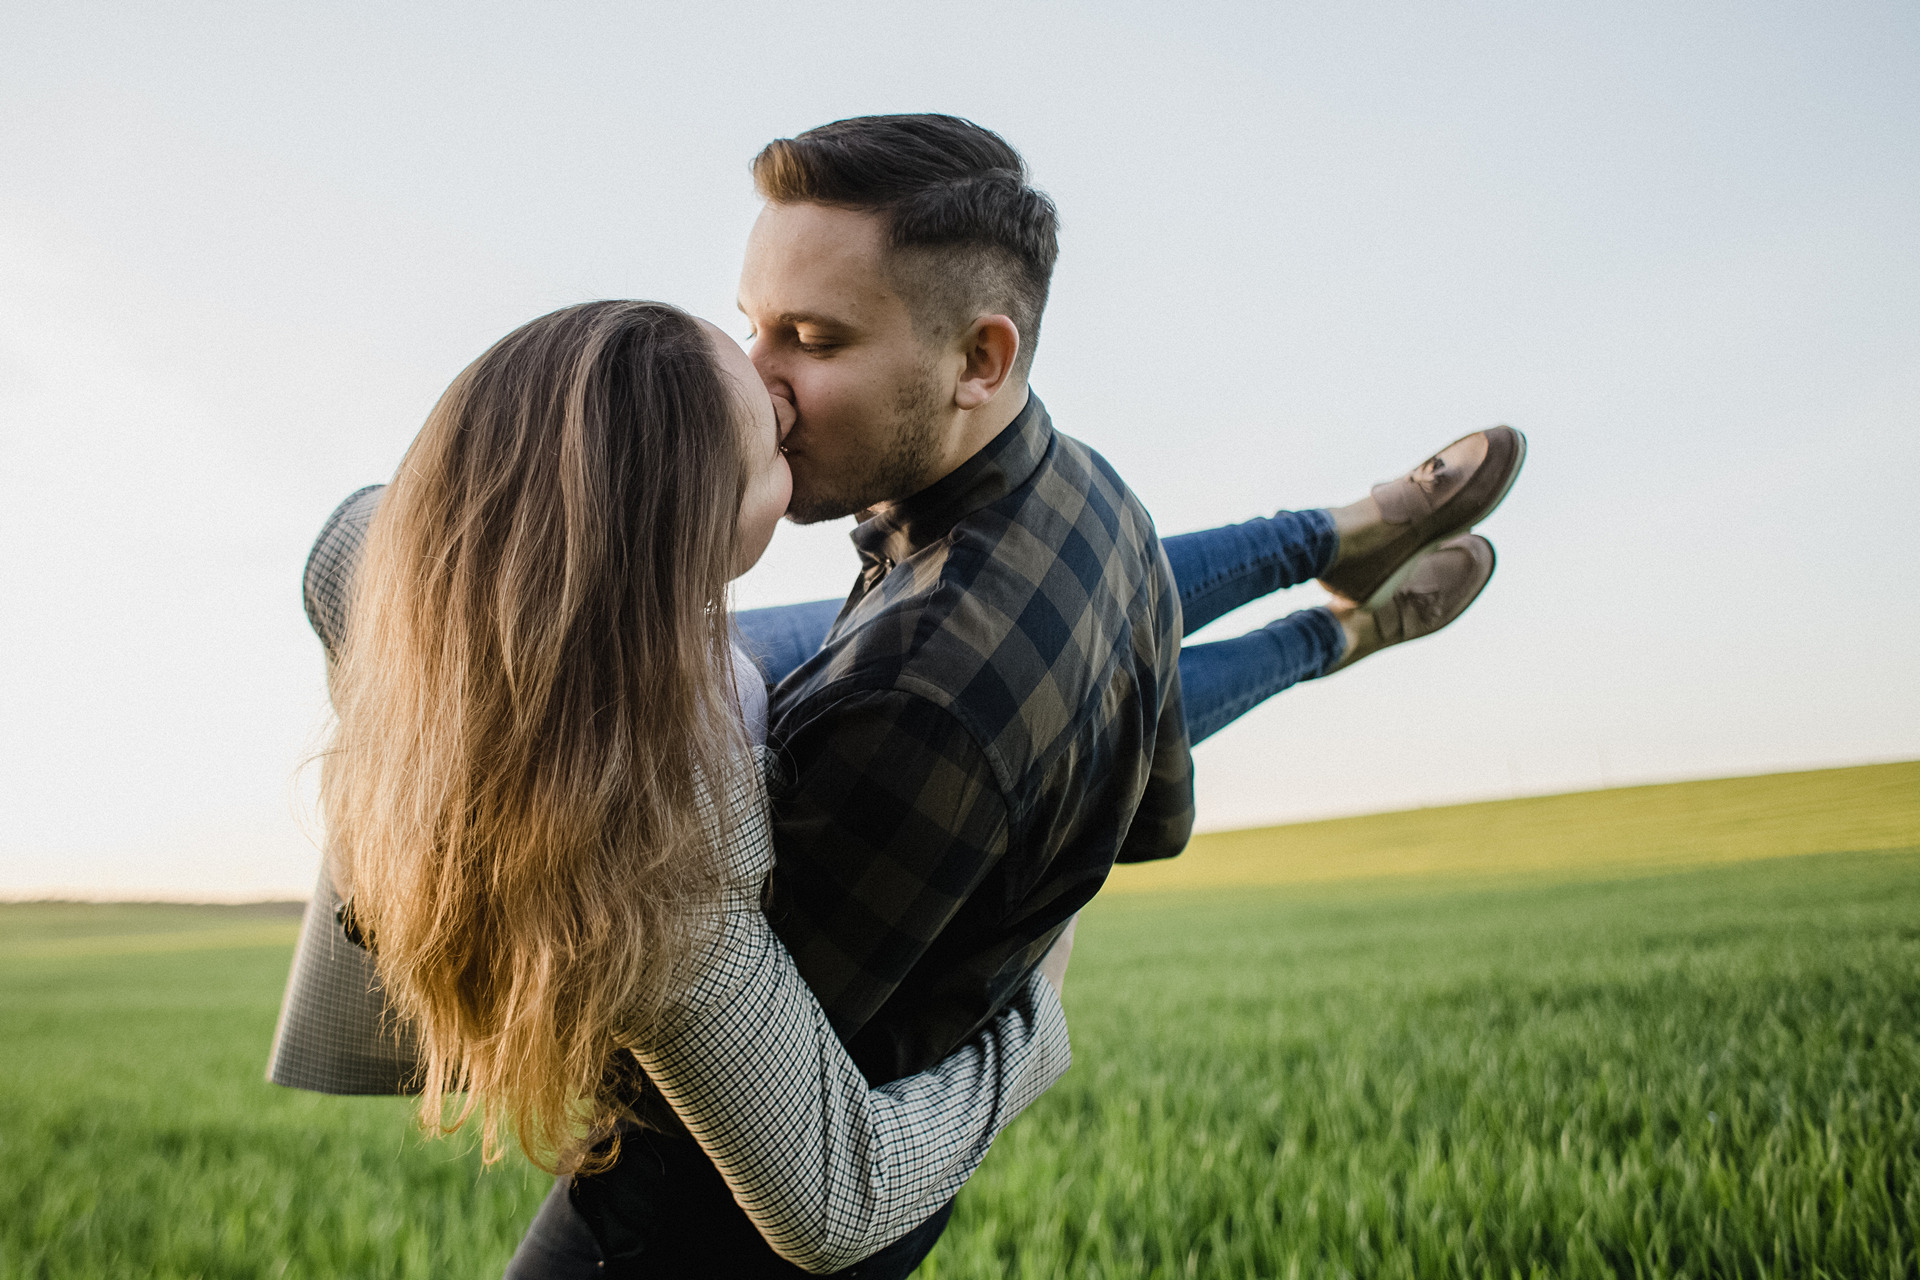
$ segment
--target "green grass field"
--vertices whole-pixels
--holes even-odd
[[[1338,837],[1360,867],[1345,877],[1300,862],[1300,845],[1333,838],[1299,827],[1257,836],[1306,870],[1224,877],[1204,842],[1188,888],[1120,883],[1085,915],[1068,988],[1077,1065],[999,1144],[960,1202],[953,1227],[920,1274],[938,1280],[993,1276],[1916,1276],[1920,1264],[1920,765],[1661,791],[1657,808],[1697,830],[1693,855],[1682,830],[1649,856],[1646,789],[1562,798],[1578,829],[1557,836],[1541,814],[1473,823],[1491,834],[1480,861],[1413,849],[1406,815],[1350,821]],[[484,1276],[498,1273],[545,1181],[520,1165],[482,1172],[465,1144],[418,1138],[401,1100],[317,1098],[274,1089],[259,1078],[295,925],[260,908],[0,906],[0,1277]],[[1773,818],[1744,828],[1745,861],[1715,852],[1757,794],[1772,798]],[[1438,847],[1456,849],[1460,811],[1431,810]]]

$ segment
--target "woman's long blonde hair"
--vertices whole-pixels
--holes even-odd
[[[544,1168],[578,1160],[584,1135],[605,1133],[622,1108],[612,1076],[616,1029],[645,1028],[711,906],[719,855],[701,810],[703,786],[721,776],[744,745],[732,690],[726,591],[746,470],[737,407],[707,336],[689,315],[661,303],[600,301],[553,312],[510,334],[465,370],[441,397],[384,495],[353,582],[348,633],[330,682],[339,726],[323,764],[322,797],[337,874],[393,1003],[418,1031],[425,1068],[422,1122],[451,1132],[479,1111],[486,1159],[499,1157],[504,1124]],[[465,1093],[449,1117],[446,1095]]]

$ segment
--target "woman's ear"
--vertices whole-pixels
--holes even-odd
[[[976,409],[990,401],[1006,384],[1012,376],[1020,349],[1020,336],[1016,324],[1006,315],[985,315],[977,318],[962,339],[961,346],[966,358],[955,392],[955,405],[964,410]]]

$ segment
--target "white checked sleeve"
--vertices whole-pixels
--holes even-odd
[[[718,1168],[740,1206],[778,1254],[811,1272],[831,1272],[848,1266],[900,1238],[952,1197],[982,1161],[994,1137],[1071,1064],[1067,1027],[1056,991],[1036,972],[1012,1004],[972,1040],[926,1072],[872,1089],[847,1053],[759,907],[759,887],[772,858],[763,781],[757,770],[744,770],[729,789],[731,864],[736,874],[719,931],[701,955],[669,1021],[658,1035],[631,1047],[644,1070]]]

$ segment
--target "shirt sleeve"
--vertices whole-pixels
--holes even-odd
[[[930,1069],[877,1088],[869,1086],[759,908],[756,882],[731,894],[720,926],[701,953],[659,1032],[631,1046],[640,1065],[715,1164],[740,1206],[777,1253],[809,1271],[828,1272],[849,1266],[900,1238],[954,1195],[983,1159],[994,1137],[1068,1068],[1071,1054],[1064,1014],[1052,985],[1035,972],[1014,1000],[972,1039]],[[766,842],[764,811],[756,791],[749,807],[736,801],[732,842]]]
[[[1141,862],[1171,857],[1183,851],[1191,839],[1195,817],[1194,776],[1190,745],[1175,667],[1171,695],[1163,705],[1156,732],[1153,756],[1147,784],[1115,861],[1125,863]]]
[[[1152,758],[1147,783],[1126,835],[1116,855],[1116,862],[1140,862],[1175,856],[1184,850],[1191,838],[1195,817],[1194,772],[1178,665],[1182,628],[1178,589],[1162,545],[1155,536],[1148,549],[1153,565],[1156,595],[1163,604],[1154,614],[1158,624],[1155,670],[1159,700]]]
[[[799,725],[774,746],[783,776],[772,801],[773,839],[779,855],[772,878],[769,912],[775,930],[843,1038],[855,1039],[1010,847],[1012,822],[1005,794],[979,742],[951,712],[907,691],[888,690],[838,697],[819,711],[786,720]]]

